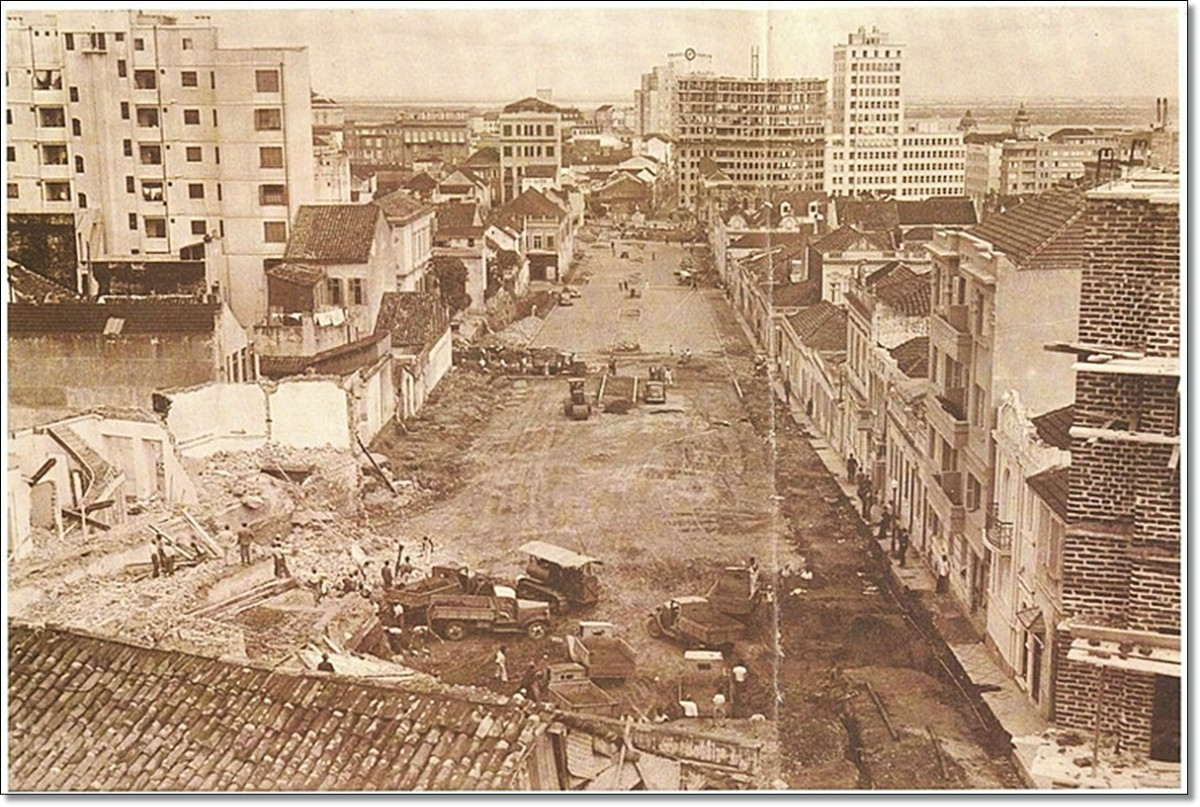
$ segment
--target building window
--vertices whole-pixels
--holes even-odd
[[[154,70],[134,70],[134,85],[135,89],[156,89],[157,85],[157,77]]]
[[[141,144],[139,147],[140,163],[143,165],[162,165],[162,147],[156,144]]]
[[[79,102],[79,94],[78,87],[72,85],[69,89],[69,100],[76,103]]]
[[[275,184],[260,185],[259,191],[260,201],[260,205],[287,205],[287,193],[285,185]]]
[[[163,200],[163,183],[160,181],[142,181],[142,197],[144,201],[159,202]]]
[[[363,279],[359,278],[353,278],[349,280],[349,287],[351,302],[355,305],[366,305],[365,285]]]
[[[508,124],[503,125],[503,137],[510,137],[512,133],[512,126]]]
[[[140,127],[157,127],[159,124],[159,113],[157,107],[139,107],[136,112],[137,118],[137,125]]]
[[[14,199],[19,198],[19,188],[18,184],[14,182],[7,183],[7,198]]]
[[[974,476],[968,472],[967,477],[966,503],[967,509],[973,512],[979,510],[982,505],[982,490],[980,482]]]
[[[555,135],[554,125],[547,125],[545,129],[546,135],[551,136]]]
[[[129,157],[133,157],[132,145],[132,141],[126,138],[123,142],[123,152],[124,156]]]
[[[143,51],[145,47],[144,39],[139,37],[135,37],[133,41],[134,46],[134,50],[139,51]]]
[[[39,125],[43,127],[52,128],[63,128],[66,124],[65,110],[61,107],[42,107],[38,109]]]
[[[167,234],[167,226],[165,218],[155,217],[144,217],[145,235],[150,238],[165,238]]]
[[[127,78],[127,64],[125,60],[117,60],[117,72],[119,78]]]
[[[88,205],[87,204],[87,195],[81,192],[78,196],[78,206],[82,209],[86,209]]]
[[[182,50],[193,50],[193,40],[185,36],[182,40],[181,46]]]
[[[78,137],[82,137],[82,132],[81,121],[78,119],[72,119],[72,132],[73,136]]]
[[[553,145],[545,146],[545,152],[547,157],[555,157],[555,148]]]
[[[64,145],[48,145],[42,145],[41,153],[43,165],[65,165],[69,164],[67,147]]]
[[[192,235],[203,236],[207,234],[207,225],[206,220],[200,219],[191,220],[190,228]]]
[[[282,147],[274,146],[264,146],[259,148],[260,154],[260,168],[282,168],[284,164],[283,161],[283,151]]]
[[[34,90],[60,90],[62,87],[62,75],[60,70],[38,70],[34,71],[33,86]]]
[[[275,70],[256,70],[255,76],[256,80],[256,91],[262,93],[278,93],[280,89],[279,71]]]
[[[268,109],[256,109],[254,112],[255,130],[260,131],[276,131],[281,130],[282,126],[281,117],[281,110],[277,108],[270,108]]]
[[[16,162],[16,151],[15,146],[6,146],[6,162]]]
[[[130,116],[130,108],[128,102],[120,102],[120,115],[122,120],[128,120]]]
[[[508,157],[512,157],[512,147],[507,145],[503,146],[503,156]]]
[[[188,199],[205,199],[205,189],[203,183],[188,183]]]
[[[84,162],[84,158],[78,155],[74,157],[75,163],[75,173],[85,173]]]
[[[197,71],[181,71],[181,86],[191,88],[198,87],[198,75]]]
[[[286,222],[278,221],[280,222],[264,222],[263,226],[264,230],[264,241],[267,243],[286,243],[287,239],[287,226]]]
[[[133,176],[125,176],[125,184],[127,193],[135,193],[135,180]]]
[[[65,33],[64,36],[65,50],[71,51],[75,49],[74,40],[74,35],[71,33]]]
[[[328,296],[331,305],[339,306],[343,304],[343,300],[341,280],[337,278],[328,278],[326,284]]]
[[[202,162],[202,148],[199,146],[188,146],[185,150],[186,162]]]
[[[184,109],[184,121],[185,125],[200,125],[200,111],[197,109]]]
[[[136,213],[128,213],[128,224],[130,230],[134,231],[138,230],[138,218]]]
[[[46,182],[44,186],[45,200],[49,202],[69,202],[71,197],[70,186],[69,182]]]

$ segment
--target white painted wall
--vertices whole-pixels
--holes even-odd
[[[271,418],[270,427],[270,442],[297,447],[322,447],[328,445],[337,448],[349,448],[353,443],[350,427],[347,392],[337,380],[326,377],[308,378],[300,377],[279,381],[275,390],[269,395],[268,404]]]

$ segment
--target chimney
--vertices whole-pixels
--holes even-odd
[[[759,50],[758,46],[752,46],[751,51],[751,79],[759,79]]]

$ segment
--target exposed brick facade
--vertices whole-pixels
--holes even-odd
[[[1065,622],[1178,635],[1181,619],[1180,535],[1181,519],[1177,447],[1166,438],[1178,437],[1178,375],[1077,371],[1074,427],[1137,433],[1139,440],[1092,435],[1072,437],[1068,532],[1064,543],[1062,597]],[[1178,200],[1131,186],[1127,195],[1108,189],[1089,197],[1084,217],[1086,225],[1079,330],[1079,341],[1143,353],[1150,358],[1180,357],[1180,269]],[[1113,735],[1123,750],[1149,755],[1155,691],[1154,675],[1104,667],[1099,719],[1104,731]],[[1057,639],[1055,720],[1062,726],[1090,730],[1095,723],[1101,667],[1067,659],[1072,637],[1065,629]]]

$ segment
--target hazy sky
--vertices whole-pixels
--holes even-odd
[[[322,5],[246,12],[209,8],[224,46],[308,45],[314,91],[338,97],[394,97],[410,100],[512,100],[548,86],[559,100],[631,99],[641,73],[665,61],[665,54],[691,48],[714,55],[714,70],[725,75],[749,75],[751,45],[760,44],[766,70],[776,76],[831,76],[833,45],[864,24],[890,33],[892,41],[907,45],[905,87],[908,96],[1178,96],[1181,3],[1133,7],[1024,4],[870,6],[793,3],[621,3],[574,5],[474,3],[407,4],[385,7],[360,4],[346,11]]]

